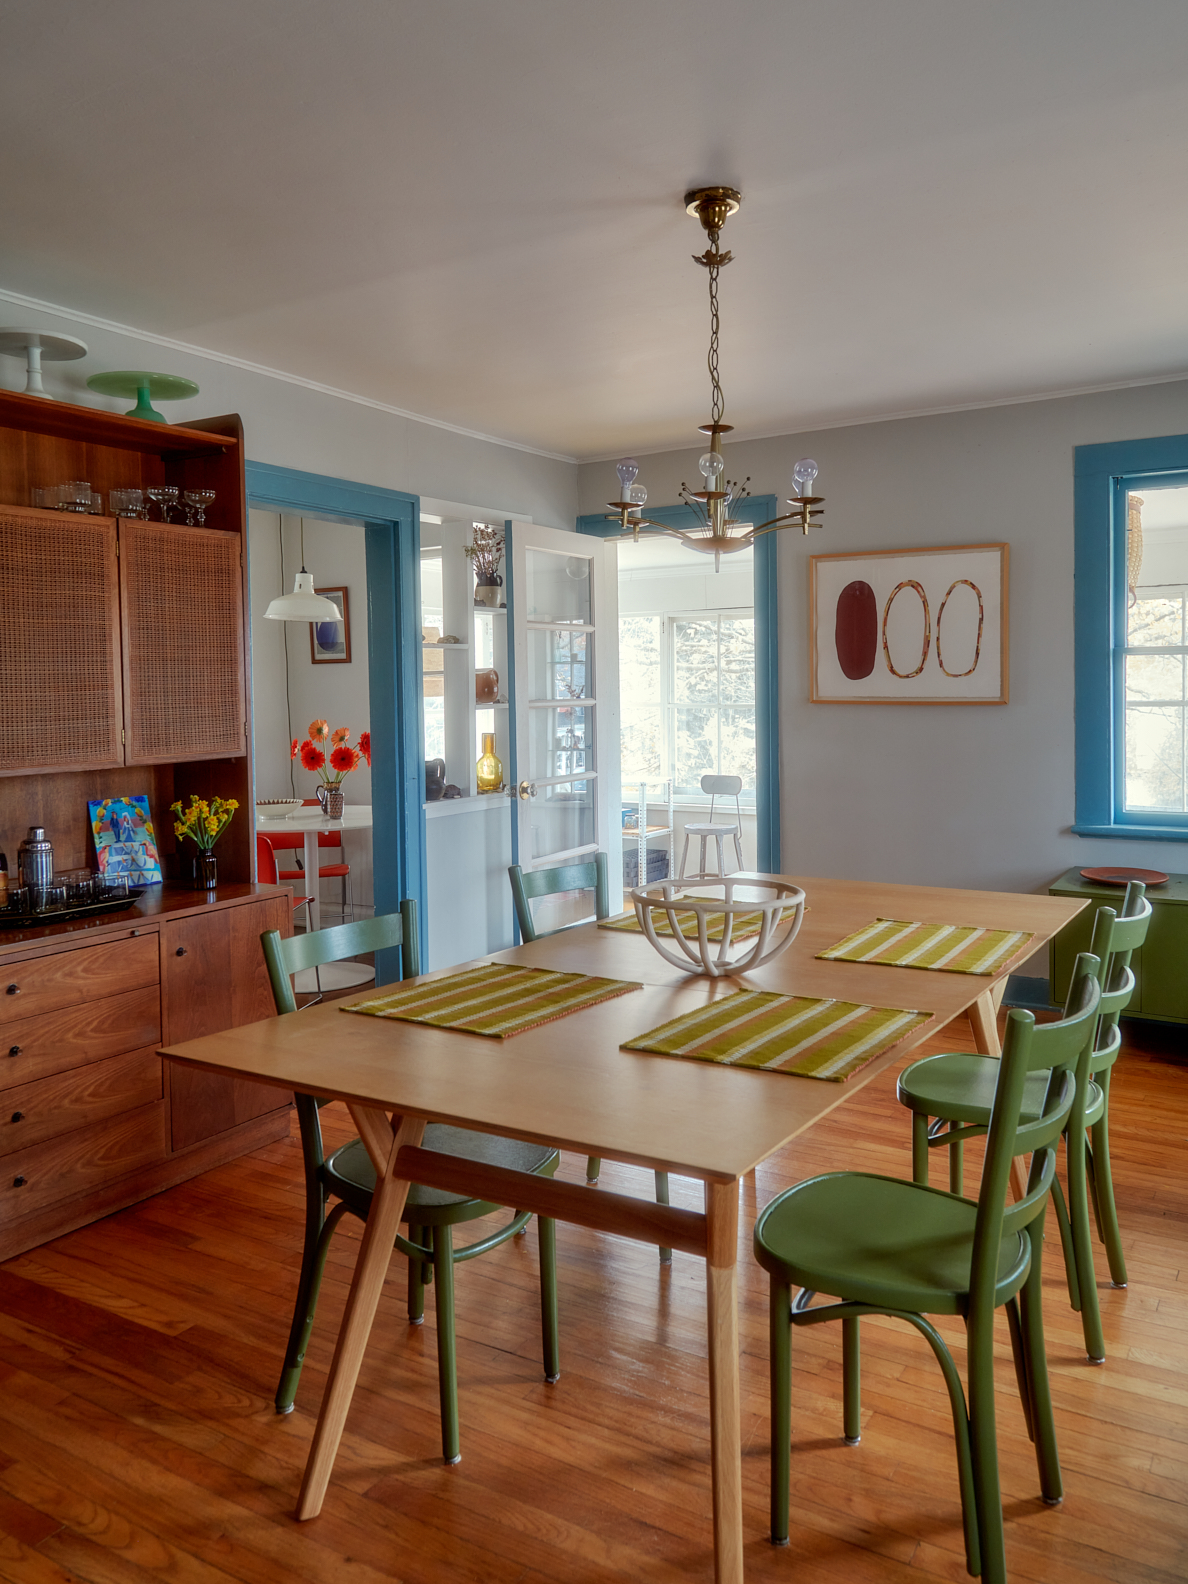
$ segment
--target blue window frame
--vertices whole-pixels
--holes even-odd
[[[1128,577],[1129,499],[1137,493],[1149,503],[1157,491],[1188,489],[1188,435],[1078,447],[1075,453],[1076,820],[1072,829],[1082,836],[1188,841],[1188,800],[1183,793],[1188,737],[1188,570],[1185,575],[1185,594],[1159,602],[1168,606],[1160,635],[1138,642],[1130,620],[1135,598]],[[1167,721],[1166,739],[1173,759],[1179,743],[1181,791],[1179,796],[1145,790],[1133,734],[1129,766],[1127,757],[1128,725],[1132,734],[1157,714]],[[1156,661],[1169,680],[1143,694],[1132,678]],[[1173,633],[1177,613],[1171,609],[1178,599],[1179,630]]]

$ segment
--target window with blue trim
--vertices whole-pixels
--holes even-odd
[[[1079,448],[1076,457],[1077,821],[1073,828],[1080,834],[1130,836],[1151,839],[1188,839],[1188,436]]]

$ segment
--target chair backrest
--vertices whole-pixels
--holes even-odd
[[[268,836],[257,832],[256,839],[257,869],[258,883],[275,885],[279,884],[278,869],[273,846]]]
[[[541,937],[534,925],[530,905],[531,900],[568,891],[592,888],[595,892],[595,912],[598,919],[606,919],[610,914],[607,854],[597,851],[592,861],[525,872],[520,865],[510,865],[508,871],[516,914],[523,940],[529,943]]]
[[[263,932],[261,939],[277,1013],[294,1013],[297,1009],[290,976],[300,970],[352,957],[358,954],[397,947],[401,948],[401,980],[413,977],[420,973],[416,901],[409,899],[401,902],[399,914],[381,915],[285,939],[275,930]]]
[[[736,816],[741,823],[740,795],[743,783],[740,776],[707,774],[702,776],[700,784],[703,792],[711,796],[710,815],[710,822],[713,822],[716,799],[718,796],[733,797],[736,807]]]
[[[1100,960],[1087,952],[1077,956],[1063,1019],[1037,1026],[1033,1014],[1017,1008],[1008,1012],[1002,1057],[988,1130],[975,1231],[971,1275],[971,1309],[992,1316],[1002,1235],[1021,1230],[1043,1213],[1055,1171],[1058,1142],[1068,1122],[1079,1087],[1084,1088],[1100,1000]],[[1034,1121],[1019,1122],[1027,1078],[1032,1072],[1050,1071],[1042,1113]],[[1005,1203],[1012,1159],[1031,1152],[1032,1163],[1025,1196],[1009,1206]]]
[[[1131,963],[1132,953],[1144,944],[1153,911],[1142,882],[1131,881],[1128,886],[1120,915],[1105,907],[1099,908],[1091,948],[1103,961],[1099,1028],[1091,1061],[1091,1072],[1097,1072],[1114,1064],[1121,1049],[1120,1017],[1132,997],[1136,982]],[[1098,939],[1098,923],[1106,913],[1112,917],[1112,925],[1108,938]]]

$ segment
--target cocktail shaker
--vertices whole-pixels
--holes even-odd
[[[44,827],[33,826],[29,828],[27,837],[20,843],[18,850],[18,861],[20,881],[22,885],[34,888],[49,887],[53,878],[53,845],[46,839]]]

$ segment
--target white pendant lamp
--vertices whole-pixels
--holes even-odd
[[[306,570],[304,552],[304,522],[301,518],[301,570],[296,574],[293,593],[273,598],[264,614],[266,619],[307,622],[342,622],[342,613],[334,602],[315,593],[313,575]]]

